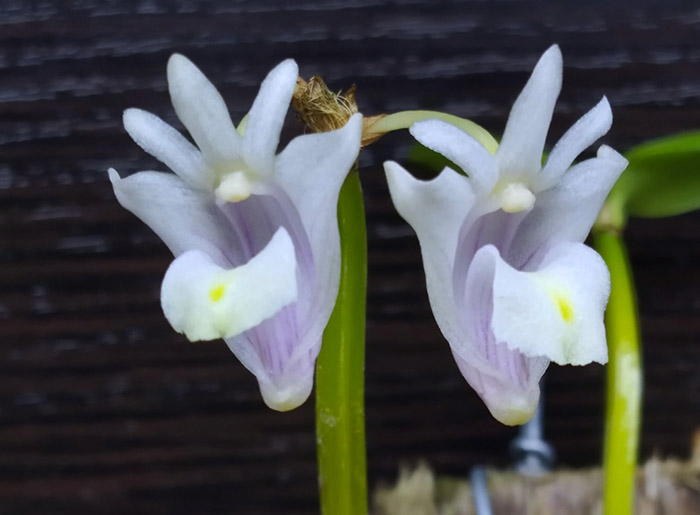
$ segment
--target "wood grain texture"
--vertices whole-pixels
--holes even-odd
[[[191,345],[170,330],[157,304],[160,281],[171,257],[156,235],[116,203],[104,172],[110,165],[125,173],[160,167],[128,138],[121,126],[122,109],[133,106],[149,109],[178,127],[167,93],[164,67],[171,52],[183,52],[200,66],[221,91],[235,120],[246,112],[266,71],[284,58],[295,57],[305,77],[320,72],[334,89],[357,83],[360,106],[366,114],[422,107],[469,116],[496,133],[502,129],[510,106],[540,53],[553,42],[561,44],[565,61],[564,88],[551,130],[550,143],[605,93],[613,106],[616,122],[606,142],[622,150],[652,137],[700,128],[700,16],[696,2],[620,2],[454,1],[324,0],[193,1],[3,0],[0,4],[0,448],[0,514],[165,513],[225,514],[314,513],[317,503],[312,404],[282,415],[263,406],[254,380],[221,343]],[[367,423],[371,482],[393,479],[400,462],[426,458],[440,474],[464,475],[474,463],[508,464],[507,445],[515,432],[495,422],[459,374],[429,311],[416,238],[390,206],[380,162],[404,155],[411,141],[406,134],[389,136],[365,152],[361,161],[369,224],[370,277],[367,364]],[[700,414],[700,214],[664,220],[631,222],[627,236],[637,277],[647,364],[643,452],[684,455]],[[547,377],[546,429],[564,465],[580,466],[598,463],[602,431],[603,368],[592,366],[583,368],[552,368]],[[300,130],[290,116],[285,138]]]

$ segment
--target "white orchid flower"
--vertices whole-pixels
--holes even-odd
[[[247,118],[244,134],[238,134],[220,94],[195,65],[177,53],[168,62],[169,91],[177,114],[199,148],[153,114],[133,108],[124,113],[124,126],[135,142],[177,174],[144,171],[122,179],[113,169],[109,173],[118,202],[152,228],[176,256],[164,277],[161,294],[162,307],[169,323],[191,341],[224,338],[233,353],[257,377],[264,400],[269,407],[282,411],[296,407],[306,400],[312,388],[315,360],[321,347],[321,338],[337,297],[340,268],[340,251],[336,209],[339,191],[360,150],[361,116],[356,114],[340,130],[297,137],[277,156],[280,134],[299,72],[294,60],[286,60],[273,69],[263,82]]]
[[[609,294],[609,272],[599,255],[583,243],[611,187],[627,164],[625,159],[609,147],[601,146],[596,156],[572,167],[573,159],[611,128],[612,113],[605,97],[565,133],[542,166],[542,155],[547,132],[561,84],[562,60],[559,48],[554,45],[543,55],[513,107],[500,145],[494,156],[465,132],[442,121],[428,120],[414,124],[410,131],[420,143],[441,154],[466,171],[467,177],[447,167],[432,181],[418,181],[395,162],[384,163],[391,195],[398,212],[411,225],[419,237],[432,311],[464,377],[482,398],[495,418],[508,425],[522,424],[532,417],[539,398],[539,381],[549,363],[583,365],[591,362],[606,363],[607,353],[603,316]]]

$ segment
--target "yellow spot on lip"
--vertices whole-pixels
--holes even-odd
[[[210,290],[209,294],[211,301],[216,302],[220,301],[223,297],[225,292],[225,286],[223,285],[219,285],[217,286],[216,286]]]
[[[572,323],[574,318],[574,313],[573,308],[570,302],[566,299],[558,295],[556,298],[557,305],[560,311],[563,320],[567,323]]]

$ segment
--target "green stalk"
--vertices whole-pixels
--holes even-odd
[[[498,143],[489,132],[477,124],[469,120],[445,113],[435,111],[421,110],[413,110],[411,111],[404,111],[388,115],[381,118],[375,122],[367,129],[370,134],[376,134],[380,135],[397,130],[408,129],[412,124],[422,120],[433,119],[437,119],[449,123],[458,127],[470,135],[485,147],[491,154],[495,153],[498,147]]]
[[[632,274],[625,246],[618,230],[608,229],[594,232],[594,244],[610,270],[612,285],[610,298],[606,314],[606,327],[609,351],[609,361],[607,369],[607,400],[604,445],[604,515],[629,515],[634,514],[635,484],[640,424],[642,389],[642,369],[637,306]]]
[[[364,405],[364,373],[367,249],[364,206],[358,171],[356,166],[348,175],[340,192],[338,207],[338,219],[341,241],[341,265],[340,288],[335,307],[323,336],[323,343],[316,367],[316,427],[321,513],[325,515],[367,515],[367,492]]]

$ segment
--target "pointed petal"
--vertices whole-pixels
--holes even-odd
[[[298,67],[293,59],[287,59],[278,65],[270,72],[262,83],[258,94],[249,112],[243,143],[244,158],[250,168],[265,175],[270,175],[274,169],[274,161],[282,127],[292,96],[298,76]]]
[[[312,257],[315,274],[315,293],[308,306],[300,306],[301,310],[314,320],[309,330],[311,335],[320,335],[327,322],[335,302],[339,279],[340,251],[337,218],[337,204],[339,191],[347,175],[358,156],[363,118],[359,114],[352,117],[343,128],[334,131],[300,136],[292,140],[276,160],[274,178],[288,197],[293,212],[289,217],[298,216],[305,231]],[[318,339],[309,335],[307,341],[318,345]],[[298,353],[308,352],[308,347],[300,346]],[[303,235],[297,235],[294,240],[301,240]]]
[[[612,124],[612,114],[608,100],[604,96],[601,101],[574,124],[557,143],[548,158],[545,166],[535,179],[533,189],[537,192],[545,190],[555,185],[580,153],[591,145],[598,139],[608,132]]]
[[[464,220],[474,204],[476,196],[468,179],[447,167],[434,179],[427,181],[416,179],[400,165],[392,161],[386,161],[384,167],[392,200],[399,214],[412,226],[423,246],[428,243],[434,245],[436,251],[453,260],[456,249],[459,231]]]
[[[241,137],[235,129],[223,99],[212,83],[204,75],[190,60],[179,54],[173,54],[168,61],[167,72],[169,89],[173,105],[178,116],[189,132],[209,164],[213,166],[240,158]]]
[[[209,255],[217,263],[222,266],[228,263],[237,249],[237,244],[227,229],[231,226],[216,206],[213,195],[192,190],[180,178],[173,174],[148,171],[140,172],[123,179],[119,175],[114,169],[109,169],[109,177],[119,203],[134,214],[150,227],[163,241],[176,257],[190,250],[197,249]]]
[[[318,241],[321,245],[325,231],[321,231],[322,219],[336,219],[335,213],[338,193],[347,175],[358,157],[362,126],[362,115],[356,114],[339,130],[305,135],[294,138],[276,159],[275,180],[287,194],[298,211],[304,225],[310,232],[310,239]],[[311,234],[318,230],[318,235]]]
[[[201,190],[209,190],[213,188],[214,175],[205,162],[199,150],[195,147],[181,134],[154,114],[138,109],[126,109],[123,116],[124,127],[134,141],[144,150],[166,165],[192,187]]]
[[[397,163],[390,161],[383,163],[392,200],[398,212],[413,228],[419,239],[425,272],[428,294],[433,313],[443,334],[449,342],[464,342],[467,338],[461,320],[462,314],[456,306],[453,277],[458,239],[461,227],[475,201],[475,195],[468,179],[449,168],[444,169],[436,178],[430,181],[417,180]]]
[[[555,241],[582,242],[588,234],[610,190],[619,176],[627,165],[627,160],[611,148],[606,146],[600,146],[597,157],[585,161],[571,168],[564,176],[557,186],[538,195],[534,208],[522,223],[513,241],[507,261],[518,269],[529,268],[536,265],[539,260]]]
[[[548,252],[540,268],[533,272],[522,272],[513,268],[494,253],[493,313],[492,326],[495,338],[506,343],[510,349],[517,350],[530,357],[545,357],[559,364],[583,365],[594,362],[607,363],[607,350],[603,317],[610,290],[610,280],[607,268],[601,257],[593,250],[580,243],[561,243]]]
[[[228,270],[216,265],[208,255],[198,250],[186,252],[173,262],[166,273],[162,286],[161,301],[164,314],[174,329],[183,334],[191,341],[208,340],[232,337],[256,326],[296,299],[296,265],[293,242],[285,230],[280,228],[261,252],[244,265]]]
[[[420,143],[450,160],[462,169],[470,178],[475,188],[484,193],[490,192],[498,179],[498,171],[495,160],[484,147],[468,134],[456,127],[440,120],[427,120],[413,124],[410,128],[410,132]]]
[[[556,101],[561,88],[562,76],[562,56],[558,45],[553,45],[542,55],[526,85],[513,105],[503,136],[495,157],[502,175],[515,176],[532,175],[541,169],[541,161],[546,137]]]

